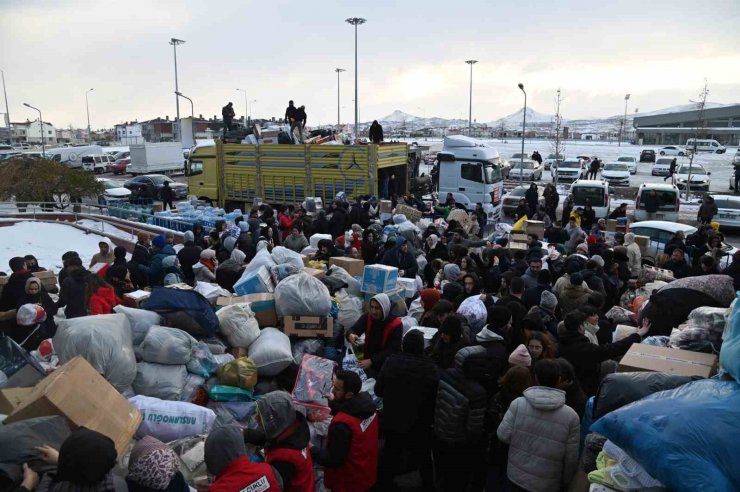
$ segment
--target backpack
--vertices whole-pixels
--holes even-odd
[[[184,290],[161,287],[155,287],[151,295],[144,305],[144,309],[160,314],[165,320],[163,324],[184,330],[194,337],[214,337],[218,331],[219,325],[218,319],[212,306],[204,296],[193,290]]]

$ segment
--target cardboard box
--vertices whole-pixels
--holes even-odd
[[[303,272],[317,278],[324,277],[326,274],[325,270],[319,269],[304,267]]]
[[[274,292],[274,287],[269,270],[264,266],[262,266],[258,269],[251,272],[239,280],[234,286],[234,292],[238,295],[243,295],[265,293],[270,293]]]
[[[634,343],[621,360],[619,366],[619,372],[649,371],[670,373],[674,375],[710,377],[716,372],[718,359],[716,355],[697,352]]]
[[[398,275],[398,269],[390,266],[377,264],[364,266],[361,291],[374,294],[386,292],[396,289]]]
[[[33,388],[8,388],[0,390],[0,414],[9,415],[15,408],[19,407],[25,398],[33,392]]]
[[[607,223],[606,230],[610,232],[616,232],[617,228],[617,220],[615,219],[607,219]]]
[[[396,214],[401,214],[405,215],[408,220],[415,223],[421,219],[423,215],[421,211],[415,208],[405,204],[398,204],[396,207]]]
[[[648,236],[642,236],[636,235],[635,238],[635,243],[639,246],[642,253],[644,254],[646,250],[650,243],[650,237]]]
[[[528,250],[529,246],[527,242],[525,241],[518,241],[510,240],[508,244],[509,249],[512,250]]]
[[[382,213],[392,213],[392,201],[390,200],[380,200],[379,212]]]
[[[33,390],[7,418],[5,422],[10,423],[43,416],[58,415],[65,416],[73,427],[83,426],[106,435],[114,441],[119,456],[123,456],[125,449],[137,430],[142,419],[141,414],[83,358],[78,356],[60,367],[36,385]]]
[[[252,294],[243,296],[219,297],[216,302],[216,306],[226,306],[239,303],[249,303],[251,309],[254,313],[260,327],[274,327],[278,326],[278,320],[275,308],[275,301],[274,294]]]
[[[141,308],[144,303],[151,296],[151,292],[144,290],[137,290],[132,292],[124,294],[124,304],[130,306],[130,307]]]
[[[545,226],[543,221],[526,220],[524,225],[524,229],[527,235],[532,234],[536,234],[538,239],[542,240],[544,237]]]
[[[399,277],[397,281],[397,287],[405,289],[405,298],[413,298],[418,291],[418,286],[415,278],[413,279],[409,278]]]
[[[304,267],[308,267],[309,265],[310,258],[306,255],[301,255],[302,260],[304,265]]]
[[[309,316],[287,316],[283,318],[283,331],[286,335],[309,338],[324,337],[333,337],[333,319],[331,316],[327,317]]]
[[[57,277],[55,273],[51,271],[41,271],[31,274],[40,280],[42,285],[46,291],[51,292],[55,292],[58,290],[57,283]]]
[[[340,267],[347,271],[352,277],[362,276],[364,269],[364,262],[363,260],[345,257],[331,257],[329,260],[329,266],[335,265]]]

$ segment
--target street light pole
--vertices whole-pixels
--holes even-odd
[[[469,93],[469,118],[468,135],[472,137],[472,77],[473,65],[478,61],[470,59],[465,62],[470,65],[470,79],[469,86],[470,84]]]
[[[355,101],[354,116],[354,126],[355,140],[359,137],[358,129],[359,125],[358,93],[358,40],[358,31],[357,26],[365,23],[367,19],[356,17],[346,19],[346,22],[354,26],[355,36],[355,49],[354,53],[355,63],[355,96],[354,103]]]
[[[341,124],[340,119],[340,73],[346,71],[345,69],[340,68],[336,68],[335,71],[337,74],[337,127],[339,128]]]
[[[527,95],[523,84],[519,82],[518,86],[524,94],[524,103],[523,122],[522,137],[520,163],[520,171],[519,175],[520,181],[520,185],[521,185],[523,174],[524,147],[524,143],[526,126],[526,119],[527,99]]]
[[[9,109],[7,97],[6,87],[4,77],[4,71],[0,69],[0,73],[2,76],[3,90],[5,103],[6,113],[5,111],[6,124],[8,131],[8,143],[12,145],[12,133],[10,123]]]
[[[186,42],[172,37],[169,43],[173,46],[174,59],[175,81],[175,93],[179,92],[178,80],[177,59],[177,46]],[[175,141],[181,141],[180,126],[179,99],[176,94],[176,114],[177,122],[175,127],[176,129],[176,136],[173,135]]]
[[[41,132],[42,150],[42,157],[45,157],[45,141],[43,123],[43,119],[41,111],[37,108],[27,103],[23,103],[24,106],[28,107],[37,111],[38,111],[39,115],[39,119]]]
[[[248,109],[248,103],[247,94],[246,90],[238,88],[235,90],[243,92],[244,96],[245,104],[245,127],[246,129],[249,112]]]
[[[630,97],[630,93],[626,94],[624,99],[625,101],[624,117],[622,125],[622,132],[620,132],[619,147],[621,147],[622,140],[623,136],[623,133],[626,133],[626,123],[627,109],[628,101]]]
[[[85,94],[86,101],[87,123],[88,137],[88,141],[91,142],[91,127],[90,123],[89,106],[88,96],[89,92],[93,91],[94,89],[95,88],[90,88]]]
[[[178,96],[186,99],[190,102],[191,106],[191,131],[192,135],[193,145],[195,145],[196,141],[195,136],[194,113],[194,108],[192,99],[179,92],[175,92],[176,96]]]

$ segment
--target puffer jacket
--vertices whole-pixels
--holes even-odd
[[[567,487],[577,468],[579,448],[579,421],[577,413],[565,404],[566,395],[563,390],[540,386],[533,386],[524,391],[524,395],[513,401],[496,432],[500,440],[510,445],[508,459],[507,476],[515,484],[528,490],[541,492],[558,491]]]
[[[455,358],[455,367],[441,372],[436,401],[434,423],[435,436],[448,445],[463,445],[481,440],[485,438],[486,411],[488,398],[485,388],[480,384],[469,378],[465,370],[465,358],[462,354]],[[485,356],[486,349],[481,346],[463,348],[460,352],[475,353]]]
[[[624,242],[627,252],[631,277],[639,277],[641,272],[641,253],[639,245],[636,244],[634,233],[627,233],[624,237]]]
[[[562,313],[562,317],[582,305],[586,304],[589,295],[592,291],[585,283],[585,282],[577,286],[568,281],[563,287],[559,296],[559,303]]]

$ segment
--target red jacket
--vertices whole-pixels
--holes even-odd
[[[376,483],[378,460],[378,415],[374,414],[364,420],[341,411],[334,416],[330,427],[339,423],[347,425],[352,432],[352,439],[349,453],[343,464],[336,468],[325,468],[324,475],[325,486],[333,492],[364,492],[368,490]],[[327,442],[327,446],[331,446],[331,442]]]
[[[210,492],[235,492],[246,490],[257,492],[270,491],[279,491],[281,490],[272,468],[269,464],[263,463],[255,463],[249,460],[245,455],[228,464],[216,478],[215,482],[210,487]]]
[[[284,491],[289,492],[313,492],[315,488],[312,457],[308,447],[301,450],[289,448],[278,448],[266,450],[266,462],[270,464],[274,462],[284,462],[291,463],[295,468],[295,473],[290,483],[284,483]]]
[[[122,299],[118,298],[113,287],[100,287],[92,294],[88,302],[89,315],[107,314],[111,314],[114,307],[122,303]]]
[[[284,213],[279,213],[279,228],[281,232],[281,239],[284,240],[291,231],[293,227],[294,223],[294,219]]]

